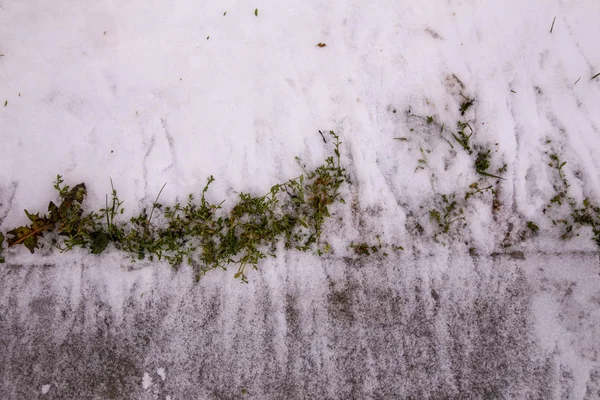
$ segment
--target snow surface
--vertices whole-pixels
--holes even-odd
[[[51,385],[49,384],[45,384],[47,385],[43,385],[41,389],[41,393],[43,394],[47,394],[49,391],[51,387]]]
[[[146,371],[142,379],[142,386],[144,390],[145,390],[149,389],[152,384],[152,379],[148,373]]]
[[[165,381],[166,379],[166,373],[164,368],[158,368],[157,371],[157,373],[160,377],[162,381]]]
[[[600,71],[600,3],[596,0],[414,1],[219,1],[163,0],[77,1],[0,1],[0,199],[0,231],[24,224],[23,209],[44,213],[56,174],[63,174],[68,184],[87,183],[89,205],[102,207],[112,179],[130,217],[152,202],[165,181],[161,202],[172,203],[202,189],[209,174],[216,177],[208,198],[230,206],[238,192],[265,193],[272,184],[299,175],[294,156],[315,167],[331,150],[331,143],[324,144],[318,131],[334,130],[342,137],[342,157],[354,183],[345,189],[346,206],[338,205],[326,233],[334,252],[326,257],[282,252],[249,275],[249,286],[233,280],[231,271],[214,271],[194,286],[189,269],[174,273],[165,264],[135,263],[111,251],[103,255],[10,249],[0,269],[0,330],[1,398],[30,398],[45,381],[57,382],[49,396],[65,398],[230,398],[244,394],[248,398],[600,398],[600,258],[589,229],[580,229],[579,236],[565,242],[542,210],[555,193],[556,173],[548,165],[548,154],[559,153],[575,200],[600,198],[600,78],[589,80]],[[464,117],[474,128],[473,142],[492,150],[493,170],[507,164],[496,198],[501,211],[492,213],[492,196],[479,196],[468,205],[462,231],[433,240],[428,212],[439,194],[464,191],[478,179],[469,156],[449,136],[461,118],[459,108],[466,98],[476,99]],[[352,242],[375,242],[378,235],[383,243],[402,245],[405,250],[385,257],[358,258],[347,246]],[[517,241],[528,220],[538,224],[540,233]],[[513,247],[501,247],[508,231]],[[422,223],[425,234],[417,235],[415,221]],[[157,371],[156,384],[146,371]]]

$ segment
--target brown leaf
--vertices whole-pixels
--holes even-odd
[[[326,44],[324,43],[318,43],[317,46],[321,48],[326,47]]]
[[[46,217],[39,217],[39,214],[32,214],[25,210],[26,215],[33,223],[29,226],[24,226],[18,227],[6,233],[14,237],[7,239],[9,247],[22,243],[33,253],[35,248],[38,248],[38,238],[43,236],[43,233],[47,230],[54,228],[54,223]]]

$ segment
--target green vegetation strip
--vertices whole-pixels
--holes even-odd
[[[333,154],[322,165],[311,171],[306,171],[298,159],[304,174],[274,186],[263,197],[241,192],[238,202],[228,212],[222,208],[223,202],[214,205],[206,199],[206,193],[214,179],[210,176],[198,201],[190,194],[185,204],[178,203],[172,206],[165,206],[159,203],[160,191],[148,214],[146,209],[128,221],[120,221],[119,217],[124,211],[122,202],[113,186],[110,201],[107,195],[105,207],[97,211],[84,210],[84,199],[87,193],[85,184],[81,183],[72,187],[67,186],[59,174],[54,186],[60,199],[59,206],[50,201],[46,215],[32,214],[25,210],[30,223],[8,231],[8,247],[22,244],[32,252],[40,247],[40,239],[48,236],[51,244],[62,252],[77,248],[87,249],[94,254],[100,254],[111,244],[118,250],[128,253],[135,259],[166,259],[175,270],[184,262],[194,269],[196,280],[208,271],[217,268],[237,267],[236,277],[247,283],[246,270],[249,266],[256,269],[261,259],[274,255],[277,245],[282,241],[285,248],[306,251],[313,249],[319,254],[329,249],[329,245],[320,239],[324,222],[330,215],[330,207],[337,202],[344,202],[340,195],[340,188],[347,180],[345,169],[340,165],[339,136],[330,130],[334,145]],[[1,252],[4,235],[0,234],[0,262],[4,262]]]

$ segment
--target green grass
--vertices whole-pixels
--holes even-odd
[[[337,203],[345,203],[339,190],[348,179],[340,160],[340,141],[338,135],[330,131],[333,140],[333,155],[326,158],[323,164],[312,170],[306,170],[297,158],[303,173],[297,177],[275,185],[265,195],[257,196],[242,192],[236,204],[229,211],[223,208],[223,202],[213,204],[205,197],[215,177],[209,177],[199,199],[190,193],[186,202],[167,206],[159,203],[161,189],[152,205],[127,221],[121,221],[120,216],[124,213],[123,204],[113,186],[110,198],[106,198],[105,207],[95,211],[86,211],[84,201],[87,191],[84,183],[72,187],[65,185],[62,176],[58,175],[54,187],[58,193],[59,205],[50,201],[46,215],[32,214],[25,210],[30,223],[8,231],[8,246],[24,245],[32,253],[42,245],[42,239],[48,239],[53,246],[62,252],[78,248],[86,249],[95,254],[100,254],[110,247],[130,255],[133,259],[166,260],[176,269],[183,264],[191,265],[197,279],[212,269],[236,267],[235,277],[247,282],[247,268],[257,268],[262,259],[275,254],[278,244],[282,243],[285,249],[304,251],[314,250],[318,254],[329,251],[329,245],[321,239],[324,224],[331,215],[330,209]]]
[[[555,173],[553,186],[556,192],[542,212],[551,220],[553,226],[559,229],[561,239],[567,240],[579,235],[580,230],[584,227],[590,227],[592,232],[592,239],[600,248],[600,207],[589,198],[585,198],[582,202],[578,202],[570,193],[570,184],[565,172],[565,167],[568,163],[562,160],[560,156],[555,152],[550,152],[548,165]]]
[[[425,151],[423,147],[419,147],[420,153],[415,171],[430,169],[429,164],[430,155],[447,160],[457,156],[455,149],[463,149],[470,159],[477,177],[475,181],[462,189],[458,189],[450,193],[439,193],[432,183],[433,194],[419,205],[418,210],[408,212],[407,228],[410,234],[426,238],[430,238],[437,242],[445,244],[464,241],[462,231],[467,219],[468,211],[473,209],[473,200],[489,205],[491,214],[497,212],[499,207],[496,195],[501,180],[505,180],[500,174],[507,172],[508,167],[505,163],[498,166],[497,161],[493,159],[493,153],[490,146],[477,140],[472,122],[466,119],[462,119],[456,122],[456,128],[454,132],[446,128],[446,123],[436,122],[432,116],[420,116],[408,112],[411,117],[424,132],[415,132],[414,137],[408,138],[393,138],[402,141],[419,141],[428,140],[427,144],[432,150]],[[475,103],[475,99],[465,97],[465,101],[459,105],[459,111],[462,117]],[[449,146],[440,155],[439,146],[434,145],[431,140],[445,141]],[[453,142],[444,137],[444,130],[452,136]],[[431,170],[431,177],[438,175],[440,171]],[[372,251],[372,246],[364,249]],[[439,131],[437,136],[433,130]],[[489,172],[497,170],[497,174]],[[453,146],[454,142],[460,146]],[[411,127],[410,132],[415,131]]]
[[[225,209],[225,202],[213,203],[206,196],[215,178],[210,176],[199,196],[189,195],[186,201],[168,205],[159,202],[164,186],[160,189],[154,201],[134,217],[123,220],[124,209],[115,187],[106,198],[104,207],[96,211],[87,209],[84,200],[88,192],[84,183],[69,187],[59,174],[54,184],[58,202],[49,201],[47,214],[25,212],[29,222],[0,235],[0,263],[5,261],[2,252],[4,241],[9,247],[23,245],[32,252],[41,247],[52,246],[62,252],[82,247],[93,254],[100,254],[108,250],[125,252],[133,260],[165,260],[176,270],[182,265],[190,265],[198,279],[210,270],[234,268],[236,278],[247,283],[248,268],[256,269],[264,258],[274,257],[280,246],[287,250],[312,251],[319,255],[332,252],[329,243],[322,237],[324,226],[335,204],[344,202],[340,190],[348,181],[345,168],[340,164],[340,137],[330,130],[333,141],[332,154],[317,168],[310,170],[297,158],[301,172],[299,176],[272,186],[268,192],[261,195],[241,193],[232,206]],[[491,144],[483,142],[477,136],[471,120],[457,120],[455,132],[446,128],[455,140],[443,137],[446,125],[430,116],[419,116],[408,112],[418,126],[409,127],[409,136],[393,138],[410,151],[419,152],[415,172],[422,170],[431,174],[432,196],[408,213],[406,229],[409,235],[433,240],[444,244],[464,242],[468,247],[469,238],[462,234],[470,211],[486,206],[495,221],[501,209],[502,174],[507,172],[509,166],[495,159]],[[509,247],[533,237],[559,230],[559,237],[566,240],[578,234],[582,227],[590,227],[595,242],[600,246],[600,207],[588,198],[578,203],[570,194],[570,184],[567,177],[567,164],[555,149],[549,148],[545,162],[553,172],[552,183],[555,190],[542,212],[552,223],[551,229],[537,222],[523,220],[515,226],[508,224],[500,247]],[[434,186],[435,164],[429,165],[429,158],[442,157],[451,165],[452,158],[457,156],[468,157],[473,180],[449,193],[439,193]],[[401,246],[383,244],[376,235],[376,241],[363,236],[358,243],[350,242],[349,249],[357,256],[387,256],[390,251],[403,250]],[[476,102],[468,97],[458,108],[462,116]],[[469,247],[469,254],[477,255],[476,248]],[[554,146],[548,138],[545,145]],[[319,131],[326,145],[325,134]],[[453,171],[462,175],[465,171]]]

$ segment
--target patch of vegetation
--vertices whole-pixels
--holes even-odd
[[[420,169],[424,169],[425,168],[423,167],[428,165],[427,157],[423,148],[420,148],[421,156],[420,160],[419,158],[418,160],[418,164],[414,172],[415,172]]]
[[[461,116],[464,116],[468,109],[473,105],[474,101],[474,99],[466,98],[466,99],[461,105],[459,110],[461,114]]]
[[[493,185],[489,185],[485,187],[479,187],[479,183],[475,182],[468,187],[472,190],[466,192],[465,195],[465,200],[468,200],[469,198],[478,194],[482,194],[488,192],[492,194],[492,195],[496,193],[496,192]]]
[[[490,159],[491,157],[491,150],[489,149],[486,151],[481,151],[479,152],[475,161],[475,169],[478,174],[498,179],[504,180],[504,178],[487,172],[491,165]],[[506,164],[498,171],[506,170]]]
[[[475,161],[475,167],[477,172],[479,173],[487,171],[490,167],[490,156],[491,150],[488,149],[487,151],[483,151],[479,152]]]
[[[554,183],[555,194],[549,201],[543,211],[551,220],[554,226],[560,227],[562,232],[560,236],[564,241],[575,236],[579,236],[578,231],[581,227],[587,226],[591,227],[594,242],[600,247],[600,207],[587,197],[580,205],[569,193],[570,184],[564,172],[564,168],[568,163],[562,160],[557,154],[553,152],[549,156],[548,166],[552,168],[557,175],[555,185]]]
[[[496,197],[499,180],[505,180],[501,176],[490,172],[494,166],[491,148],[475,141],[475,132],[470,122],[466,120],[457,121],[455,132],[449,131],[454,141],[449,140],[444,137],[445,124],[436,122],[432,116],[422,116],[416,115],[409,109],[407,115],[428,133],[427,137],[431,140],[439,137],[449,144],[450,157],[456,157],[455,147],[462,148],[471,158],[475,171],[479,176],[477,180],[469,185],[464,191],[458,189],[452,193],[435,193],[435,186],[432,182],[432,188],[435,194],[423,203],[420,208],[424,214],[411,212],[407,214],[407,230],[414,235],[431,234],[434,240],[444,243],[452,242],[460,236],[460,229],[465,226],[466,213],[472,206],[471,201],[476,198],[489,202],[491,214],[497,213],[500,206],[499,201]],[[429,166],[427,153],[420,147],[421,154],[415,172]],[[465,98],[459,109],[461,115],[465,115],[466,111],[475,103],[475,99]],[[497,168],[499,174],[507,171],[507,164]],[[433,133],[429,125],[433,125],[433,128],[439,128],[439,136]],[[409,138],[394,138],[405,142]],[[428,220],[431,225],[422,224],[424,220]],[[492,195],[492,200],[483,196]],[[494,178],[497,182],[491,182],[489,178]],[[423,137],[416,136],[415,141]],[[434,147],[431,143],[427,143],[429,147]],[[446,171],[450,163],[446,162]],[[433,170],[431,176],[436,176]],[[460,146],[453,146],[455,142]]]
[[[535,233],[539,231],[539,228],[537,224],[536,224],[532,221],[528,221],[527,220],[526,225],[531,231],[531,232]]]
[[[434,239],[441,233],[448,233],[452,225],[459,221],[462,221],[466,219],[464,215],[464,205],[458,201],[455,193],[449,195],[443,194],[438,198],[435,199],[434,206],[429,212],[429,218],[439,229],[434,234]]]
[[[469,141],[474,132],[470,125],[466,122],[459,121],[457,124],[458,131],[457,134],[451,133],[454,138],[458,144],[460,144],[462,148],[470,154],[472,154],[471,148],[469,144]],[[468,135],[465,132],[468,127],[470,132]]]
[[[379,255],[386,258],[389,254],[386,250],[388,249],[392,251],[402,251],[404,250],[403,246],[386,244],[382,243],[379,236],[376,236],[377,244],[371,244],[364,242],[360,243],[356,243],[352,242],[349,246],[357,256],[364,256]]]
[[[133,259],[166,260],[176,269],[184,262],[194,269],[197,280],[209,270],[234,266],[238,268],[235,277],[247,283],[247,267],[256,269],[261,259],[274,255],[277,245],[282,242],[285,248],[306,251],[317,248],[319,256],[330,248],[320,240],[324,224],[333,205],[338,202],[344,203],[339,190],[347,180],[345,169],[341,166],[339,148],[341,143],[337,134],[329,131],[334,140],[333,154],[322,165],[308,172],[297,157],[304,174],[274,186],[267,193],[259,197],[248,193],[240,193],[238,202],[227,212],[222,208],[223,202],[217,204],[207,201],[206,194],[210,185],[215,179],[210,175],[198,201],[190,194],[186,202],[164,207],[159,201],[160,191],[148,214],[146,209],[128,221],[120,221],[119,216],[124,213],[123,204],[113,186],[110,203],[107,196],[105,207],[97,211],[86,212],[83,203],[87,193],[84,183],[71,187],[67,186],[59,174],[54,186],[60,199],[59,206],[50,201],[46,215],[32,214],[24,210],[31,223],[8,231],[8,247],[23,244],[33,253],[40,245],[40,239],[48,235],[52,244],[62,252],[77,247],[87,249],[94,254],[100,254],[111,244],[117,249],[131,255]]]

